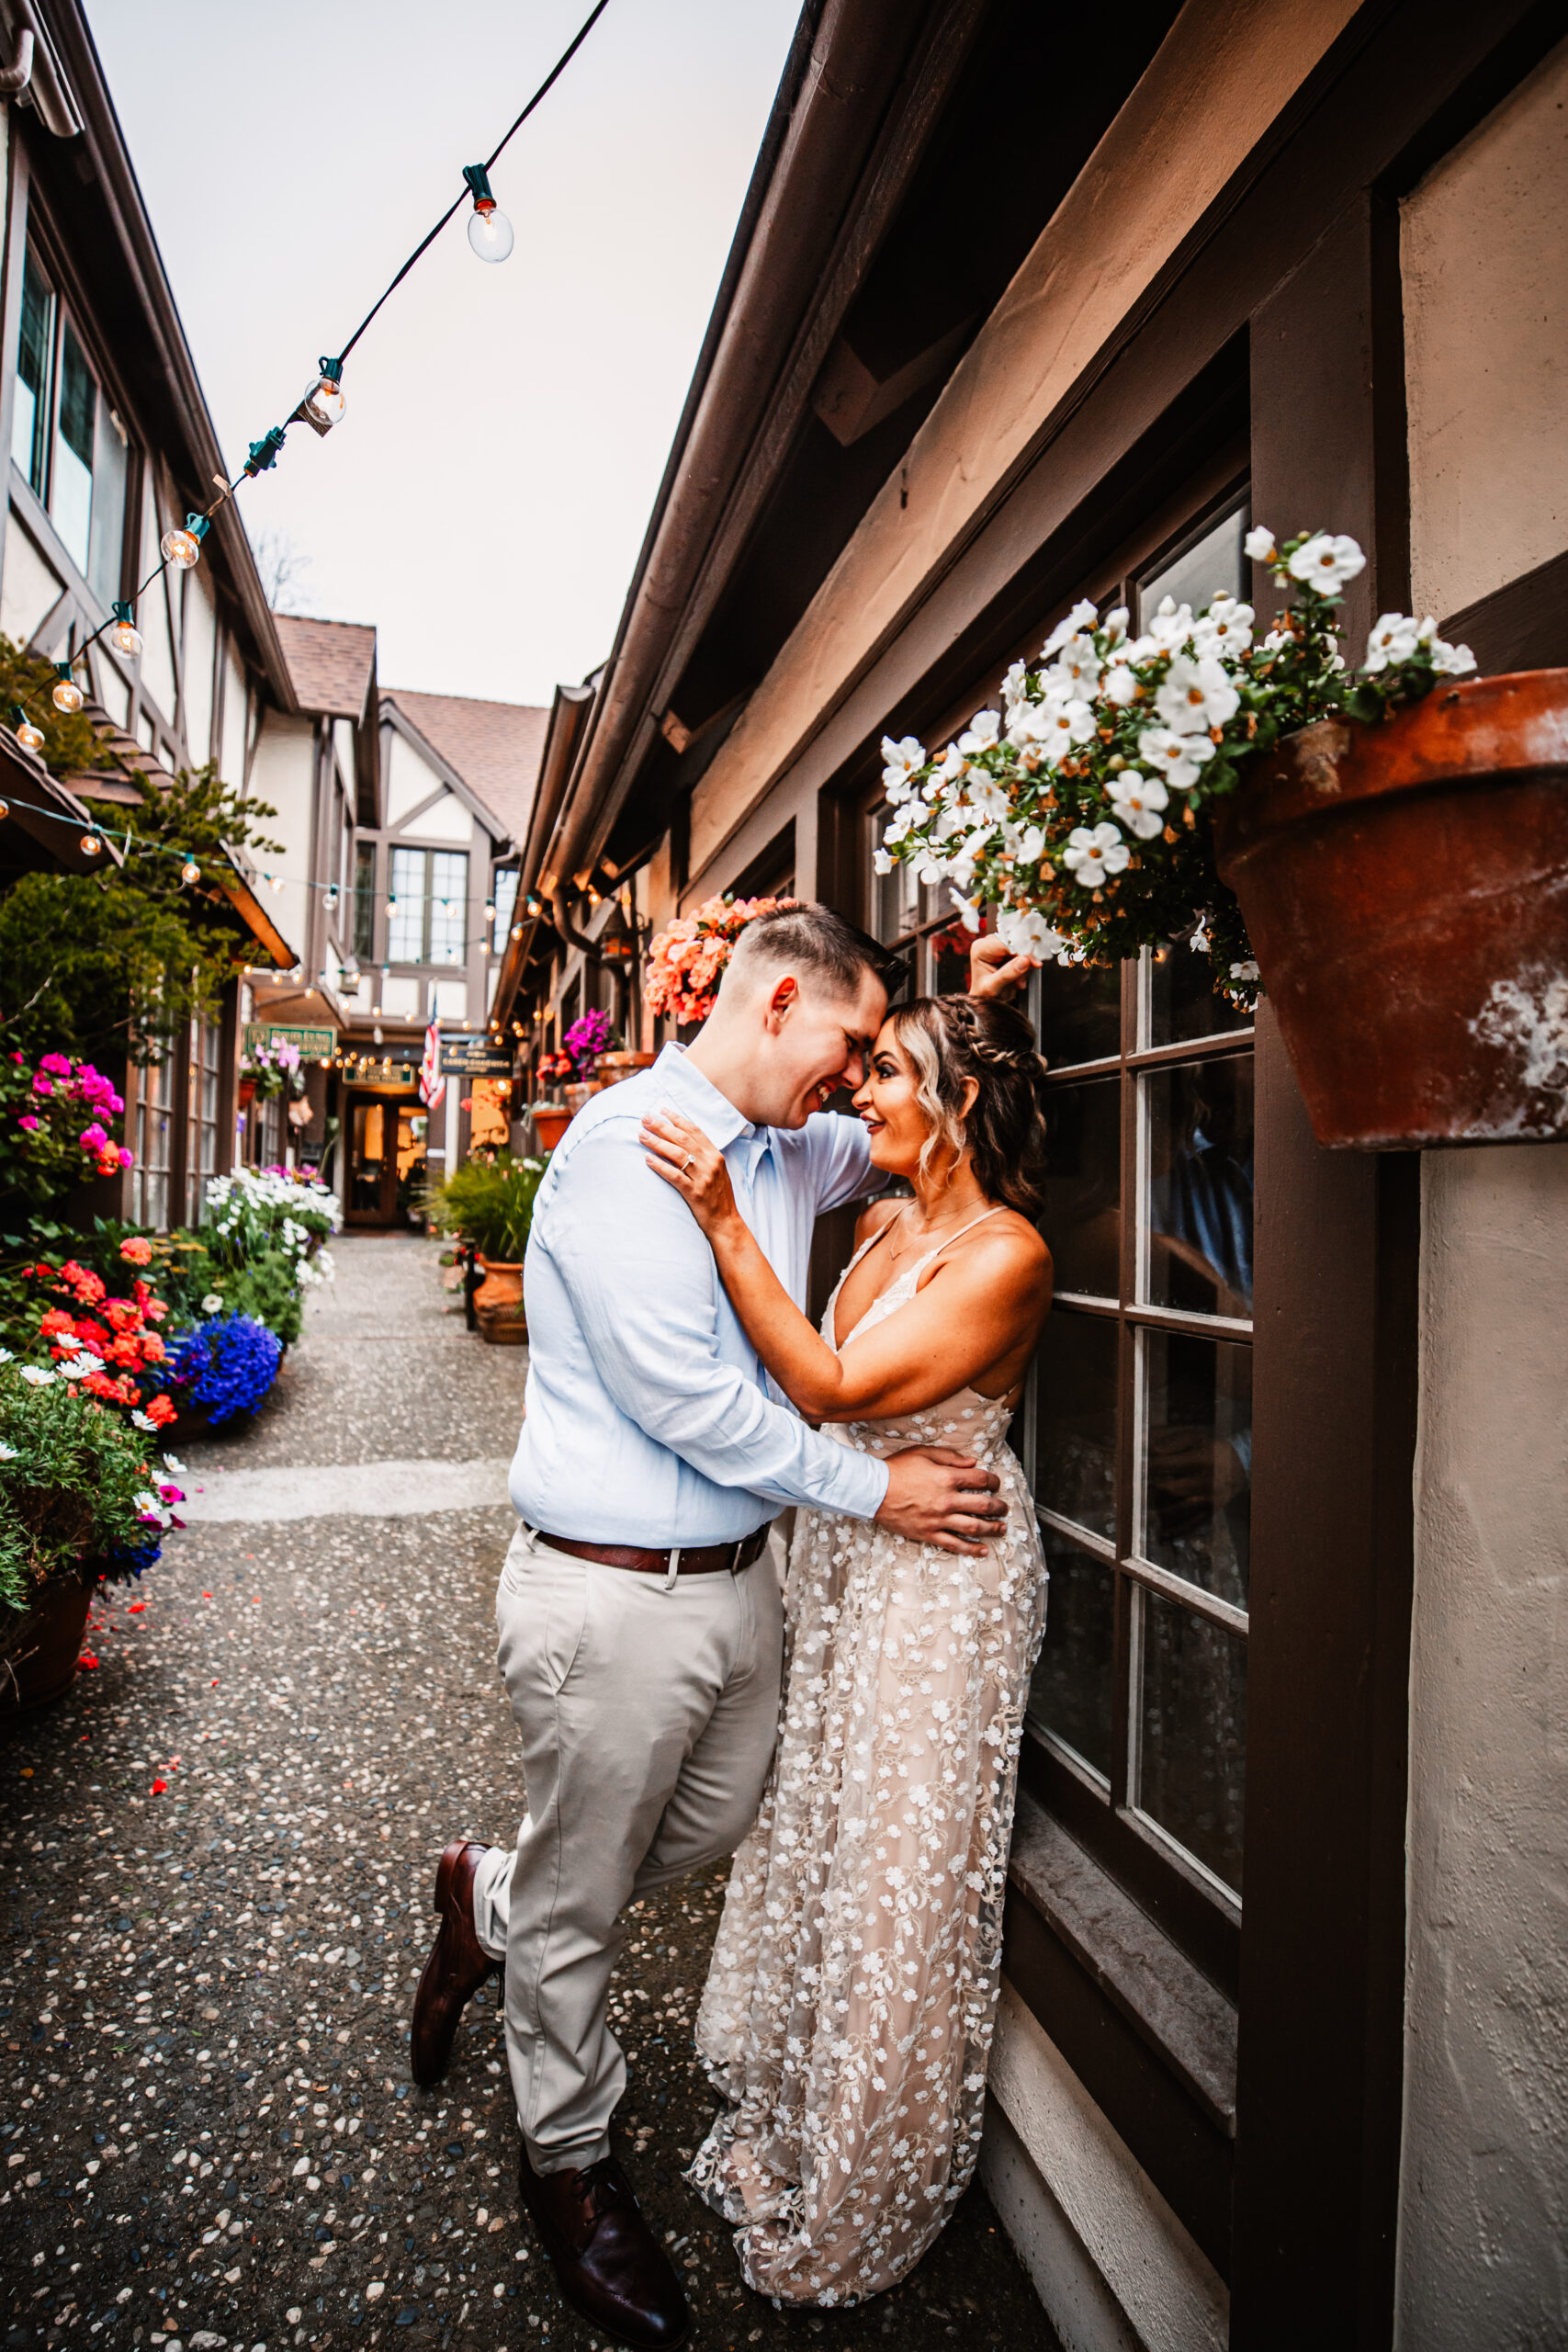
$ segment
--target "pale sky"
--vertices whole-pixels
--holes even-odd
[[[293,609],[377,625],[382,684],[537,703],[582,676],[607,653],[797,15],[797,0],[613,0],[581,51],[495,167],[491,183],[517,239],[507,262],[488,266],[469,252],[466,205],[392,298],[347,364],[345,420],[323,440],[297,425],[276,469],[239,493],[253,541],[268,530],[291,539],[306,566]],[[298,402],[323,353],[337,353],[387,280],[460,186],[461,165],[485,157],[587,15],[591,0],[502,0],[438,10],[406,0],[275,0],[262,12],[212,0],[86,0],[87,12],[217,429],[231,464]]]

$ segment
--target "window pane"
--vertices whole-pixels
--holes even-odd
[[[1086,1293],[1114,1299],[1120,1295],[1120,1079],[1111,1077],[1049,1090],[1048,1101],[1048,1164],[1039,1225],[1053,1255],[1056,1290]]]
[[[890,1004],[907,1001],[918,994],[915,967],[916,946],[912,944],[900,954],[889,959],[888,993]],[[900,970],[904,976],[901,980],[897,976]]]
[[[1249,1559],[1252,1350],[1247,1346],[1149,1330],[1142,1335],[1145,1371],[1142,1555],[1234,1605],[1247,1607]]]
[[[514,913],[520,876],[517,867],[497,869],[492,883],[494,919],[491,933],[495,952],[499,955],[505,951]]]
[[[1145,1102],[1147,1170],[1145,1296],[1148,1302],[1194,1312],[1245,1317],[1251,1313],[1253,1250],[1253,1062],[1248,1054],[1151,1074],[1140,1080]]]
[[[62,369],[58,427],[50,501],[51,514],[61,537],[80,571],[85,575],[88,561],[93,493],[93,470],[97,397],[96,385],[68,319],[62,335]]]
[[[376,850],[373,843],[358,842],[355,847],[353,952],[358,957],[368,960],[373,956]]]
[[[397,848],[391,853],[387,960],[390,962],[422,962],[424,956],[426,852]]]
[[[26,259],[14,401],[13,458],[39,498],[44,493],[54,311],[54,298],[30,250]]]
[[[915,867],[896,863],[888,875],[874,876],[872,888],[872,932],[878,940],[891,944],[913,930],[919,921],[919,889]],[[873,846],[880,844],[884,829],[893,812],[886,806],[875,810],[870,820]]]
[[[1196,954],[1184,943],[1172,943],[1153,952],[1145,977],[1148,1011],[1147,1041],[1150,1047],[1226,1033],[1253,1025],[1251,1013],[1228,1002],[1214,990],[1209,957]]]
[[[436,852],[431,857],[431,894],[432,898],[429,960],[434,964],[459,965],[466,961],[468,868],[468,853]]]
[[[1113,1572],[1047,1528],[1042,1531],[1050,1577],[1046,1630],[1027,1710],[1032,1724],[1055,1735],[1107,1781],[1111,1772],[1114,1584]]]
[[[1166,558],[1137,582],[1137,627],[1143,630],[1167,594],[1178,605],[1188,604],[1195,613],[1202,609],[1217,592],[1245,599],[1250,572],[1243,549],[1249,509],[1245,501],[1233,511],[1210,526],[1187,548]]]
[[[1047,962],[1039,972],[1041,1047],[1053,1069],[1115,1056],[1121,1049],[1121,965],[1107,968],[1061,966]]]
[[[955,919],[930,937],[929,993],[938,995],[968,993],[969,956],[973,936],[961,921]]]
[[[1111,1320],[1056,1308],[1048,1317],[1039,1352],[1038,1396],[1037,1498],[1045,1508],[1110,1540],[1115,1537],[1115,1473],[1118,1326]]]
[[[1233,1890],[1241,1890],[1246,1723],[1247,1653],[1243,1640],[1145,1589],[1137,1596],[1142,1616],[1142,1678],[1138,1804],[1141,1808]]]
[[[123,432],[107,401],[100,398],[97,408],[88,571],[89,582],[102,604],[109,606],[120,595],[128,466],[128,445]]]

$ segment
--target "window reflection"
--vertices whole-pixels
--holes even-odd
[[[1167,594],[1179,605],[1188,604],[1195,614],[1204,608],[1217,592],[1246,599],[1250,572],[1243,545],[1249,514],[1246,502],[1199,531],[1185,546],[1168,555],[1139,579],[1136,594],[1137,627],[1144,629]]]
[[[1063,967],[1050,961],[1043,966],[1038,976],[1041,1047],[1054,1070],[1082,1062],[1116,1057],[1121,1046],[1121,967]]]
[[[1249,1054],[1151,1074],[1144,1080],[1147,1153],[1145,1297],[1152,1304],[1239,1318],[1250,1317],[1253,1283],[1253,1064]]]
[[[1053,1255],[1055,1290],[1117,1298],[1120,1286],[1120,1230],[1121,1082],[1111,1077],[1050,1090],[1047,1116],[1047,1171],[1039,1225]]]
[[[1244,1642],[1205,1620],[1145,1589],[1138,1597],[1142,1623],[1142,1679],[1138,1802],[1142,1809],[1226,1884],[1241,1892],[1247,1657]]]
[[[1236,1607],[1247,1607],[1249,1562],[1251,1452],[1251,1349],[1177,1333],[1145,1331],[1142,1336],[1145,1367],[1145,1463],[1142,1550],[1145,1556]]]
[[[1030,1692],[1029,1715],[1032,1724],[1059,1739],[1106,1780],[1111,1770],[1114,1580],[1112,1569],[1083,1553],[1055,1530],[1044,1528],[1043,1537],[1050,1577],[1046,1633]]]
[[[1110,1540],[1115,1536],[1115,1478],[1118,1330],[1115,1322],[1057,1307],[1047,1319],[1038,1360],[1039,1432],[1037,1453],[1037,1491],[1042,1506]]]
[[[1147,978],[1148,1044],[1151,1047],[1224,1034],[1252,1026],[1252,1014],[1219,995],[1214,989],[1213,968],[1207,956],[1195,954],[1187,944],[1171,942],[1151,953]]]

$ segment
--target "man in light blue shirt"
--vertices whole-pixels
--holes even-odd
[[[863,1127],[820,1111],[841,1084],[857,1087],[886,1004],[882,950],[829,910],[811,907],[757,920],[740,937],[712,1017],[688,1053],[669,1046],[652,1069],[591,1100],[557,1148],[536,1203],[525,1269],[531,1366],[510,1491],[522,1521],[497,1595],[502,1667],[523,1742],[528,1810],[513,1849],[457,1841],[444,1855],[436,1897],[443,1923],[415,2000],[412,2070],[424,2082],[444,2072],[461,2005],[504,1955],[508,2053],[524,2141],[522,2188],[569,2299],[595,2323],[649,2348],[678,2343],[688,2321],[682,2295],[610,2152],[609,2120],[626,2083],[626,2064],[604,2012],[621,1913],[628,1899],[731,1852],[754,1818],[775,1738],[782,1657],[781,1594],[763,1545],[770,1519],[795,1503],[890,1526],[914,1540],[974,1552],[1000,1511],[994,1477],[951,1453],[918,1449],[884,1462],[806,1426],[766,1377],[723,1291],[709,1246],[682,1199],[647,1168],[638,1131],[648,1112],[677,1108],[722,1148],[747,1221],[790,1294],[803,1303],[817,1216],[875,1188]]]

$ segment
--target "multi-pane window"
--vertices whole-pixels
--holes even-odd
[[[468,900],[468,853],[395,847],[391,853],[387,962],[462,965],[467,959]]]
[[[163,1064],[140,1071],[136,1110],[132,1182],[132,1215],[135,1222],[161,1231],[169,1226],[169,1190],[173,1136],[175,1063],[172,1057]]]
[[[1051,1062],[1051,1150],[1042,1227],[1053,1249],[1057,1289],[1035,1367],[1030,1420],[1034,1490],[1053,1576],[1047,1634],[1033,1688],[1030,1722],[1106,1799],[1233,1896],[1240,1892],[1250,1491],[1253,1186],[1252,1028],[1212,991],[1206,960],[1176,944],[1113,970],[1043,969],[1034,986],[1042,1045]]]
[[[923,886],[917,879],[915,867],[896,864],[891,873],[873,879],[871,928],[877,940],[897,950],[897,959],[908,976],[903,993],[908,996],[961,992],[967,989],[970,935],[961,921],[950,885]],[[880,802],[867,818],[866,862],[869,866],[872,848],[880,842],[891,810]]]
[[[518,867],[496,868],[492,880],[492,902],[494,912],[491,936],[495,952],[499,955],[504,951],[514,912],[520,877]]]
[[[120,594],[130,454],[126,434],[98,382],[73,322],[64,312],[36,254],[29,248],[26,258],[16,368],[12,451],[15,461],[49,510],[62,544],[102,603],[108,605]]]
[[[376,849],[374,843],[360,842],[355,844],[353,924],[353,952],[356,957],[368,962],[374,956],[374,925],[376,867]]]
[[[187,1114],[186,1221],[193,1227],[202,1222],[209,1180],[218,1172],[219,1112],[221,1032],[219,1024],[193,1019],[190,1029]]]
[[[46,492],[50,417],[51,409],[55,325],[55,297],[30,247],[26,255],[14,397],[12,456],[40,500]]]

